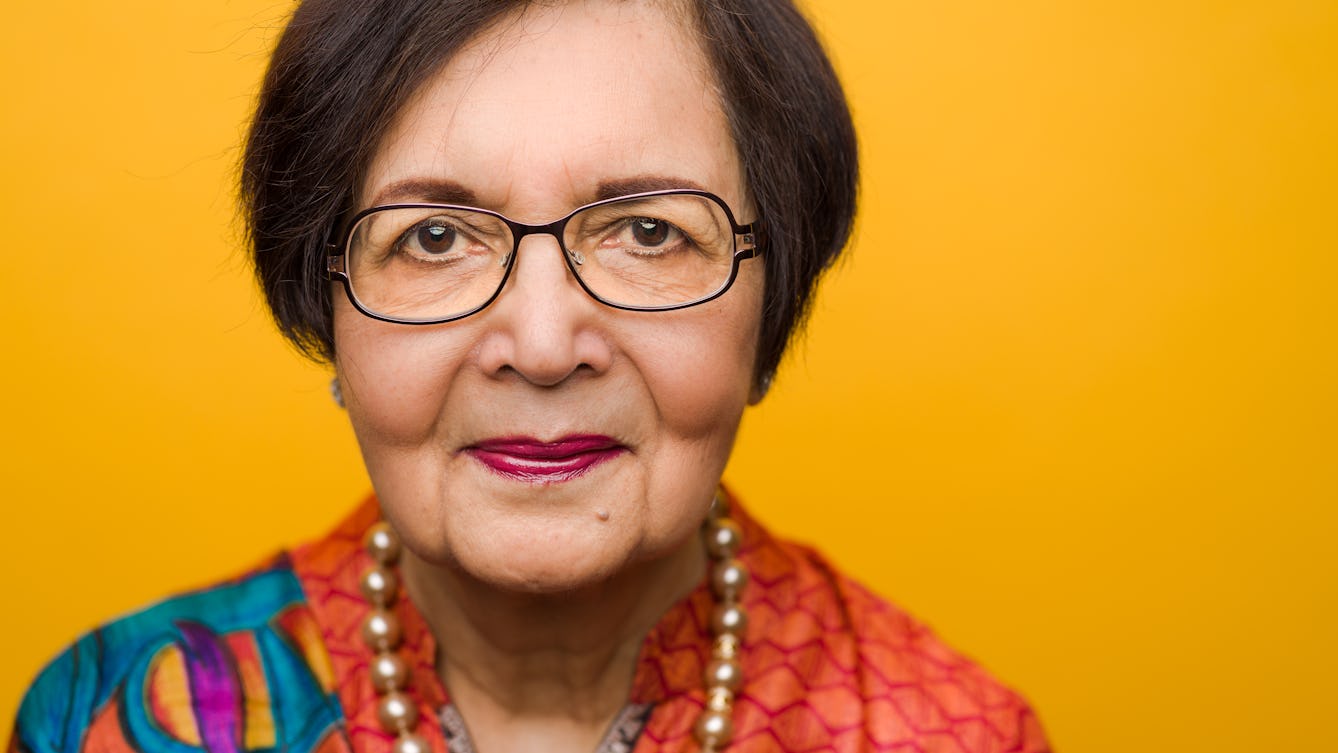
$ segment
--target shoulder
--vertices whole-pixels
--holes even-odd
[[[85,751],[140,751],[144,753],[184,753],[189,750],[236,751],[267,747],[298,752],[313,750],[339,718],[328,658],[299,583],[285,556],[263,567],[217,585],[175,596],[106,624],[82,636],[40,673],[21,702],[10,753],[75,753]]]
[[[1049,751],[1038,719],[1024,698],[938,638],[928,627],[839,571],[812,548],[772,537],[751,520],[744,538],[755,542],[742,555],[753,575],[748,607],[750,618],[747,676],[757,715],[766,718],[771,736],[804,736],[804,742],[780,740],[784,749],[802,749],[821,742],[835,749],[891,749],[975,751]]]

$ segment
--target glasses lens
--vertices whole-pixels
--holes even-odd
[[[475,210],[442,207],[416,208],[383,208],[361,218],[351,232],[347,252],[347,274],[353,295],[365,309],[382,316],[405,321],[446,319],[468,313],[488,302],[501,286],[514,241],[507,225],[495,216]]]
[[[564,241],[582,281],[594,294],[612,304],[651,308],[692,303],[715,294],[728,282],[733,268],[734,238],[732,225],[724,209],[712,199],[688,194],[672,194],[622,199],[589,207],[575,214],[566,226]]]

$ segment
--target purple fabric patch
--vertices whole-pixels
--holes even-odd
[[[183,651],[196,721],[204,748],[209,753],[240,753],[243,727],[243,694],[233,658],[224,644],[212,630],[202,624],[179,620],[176,625],[181,634]]]

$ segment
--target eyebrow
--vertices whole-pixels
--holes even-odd
[[[706,190],[693,181],[677,177],[649,175],[644,175],[622,179],[601,181],[598,186],[596,200],[601,200],[654,191],[674,189],[690,189],[702,191]]]
[[[478,199],[475,193],[457,182],[445,179],[421,178],[410,178],[394,182],[383,188],[374,195],[371,206],[381,206],[398,203],[422,203],[454,204],[476,206]],[[706,190],[695,182],[684,178],[653,175],[643,175],[626,178],[602,181],[598,184],[595,200],[603,200],[647,192],[675,189]]]
[[[449,204],[475,205],[478,199],[472,191],[453,181],[443,179],[411,178],[392,183],[378,191],[373,198],[371,206],[381,206],[394,203],[413,202]]]

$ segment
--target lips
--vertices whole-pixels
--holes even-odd
[[[529,437],[509,437],[485,440],[465,448],[464,452],[498,475],[514,480],[530,483],[558,483],[574,479],[627,451],[626,447],[609,437],[600,435],[574,435],[547,442]]]

